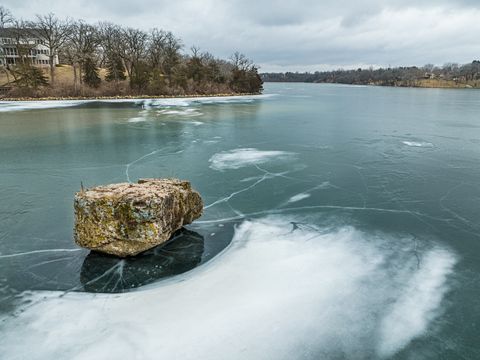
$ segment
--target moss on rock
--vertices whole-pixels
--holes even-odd
[[[75,194],[74,206],[75,216],[74,238],[76,243],[85,248],[122,257],[132,256],[168,241],[174,232],[202,215],[203,203],[199,193],[192,189],[189,182],[175,179],[140,179],[137,184],[124,183],[101,186],[81,191]]]

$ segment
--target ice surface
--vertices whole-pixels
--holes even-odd
[[[455,256],[447,249],[431,246],[414,256],[411,239],[392,235],[364,233],[351,227],[333,229],[315,227],[302,218],[275,216],[244,222],[237,228],[231,246],[211,262],[190,272],[160,283],[147,286],[141,290],[119,295],[44,292],[27,295],[32,304],[2,322],[0,346],[4,358],[58,359],[111,359],[126,358],[157,359],[307,359],[332,358],[342,353],[346,358],[383,358],[397,352],[428,328],[442,310],[442,299],[448,288],[448,278],[455,263]]]

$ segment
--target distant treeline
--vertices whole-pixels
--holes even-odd
[[[0,56],[7,45],[17,56],[15,64],[8,64],[5,50],[3,54],[7,65],[0,67],[12,88],[10,96],[69,96],[168,95],[239,93],[258,93],[262,91],[262,81],[257,71],[257,66],[242,54],[236,52],[227,60],[217,58],[207,52],[202,52],[195,46],[186,51],[181,40],[170,32],[155,28],[147,31],[106,22],[89,24],[81,20],[61,19],[52,14],[44,15],[37,15],[35,20],[29,21],[14,18],[8,10],[0,6],[0,29],[9,34],[9,44],[0,44]],[[31,58],[40,45],[49,49],[46,74]],[[72,66],[68,77],[60,76],[57,61],[61,64]],[[67,71],[65,65],[63,71]]]
[[[309,73],[290,72],[282,73],[264,73],[260,75],[265,82],[295,82],[318,83],[333,83],[367,85],[429,87],[480,87],[480,61],[473,61],[471,64],[460,65],[453,63],[448,63],[441,67],[430,65],[426,65],[422,67],[405,67],[373,69],[339,70]]]

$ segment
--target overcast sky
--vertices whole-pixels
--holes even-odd
[[[61,17],[70,16],[92,22],[106,20],[129,26],[145,29],[156,27],[171,31],[183,39],[186,49],[193,45],[209,51],[220,57],[226,58],[235,50],[240,50],[260,65],[262,71],[312,71],[342,67],[406,65],[442,64],[448,62],[466,63],[480,58],[480,0],[311,0],[283,1],[263,0],[77,0],[0,0],[0,4],[10,9],[15,16],[29,19],[38,13],[53,12]]]

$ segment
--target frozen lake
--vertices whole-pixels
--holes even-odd
[[[87,102],[0,103],[0,348],[5,359],[273,359],[480,359],[480,92],[472,90],[409,89],[311,84],[266,84],[264,95],[238,98],[175,99]],[[83,182],[86,187],[151,177],[174,177],[190,180],[205,200],[204,216],[176,235],[176,241],[132,259],[122,260],[87,252],[73,244],[73,196]]]

